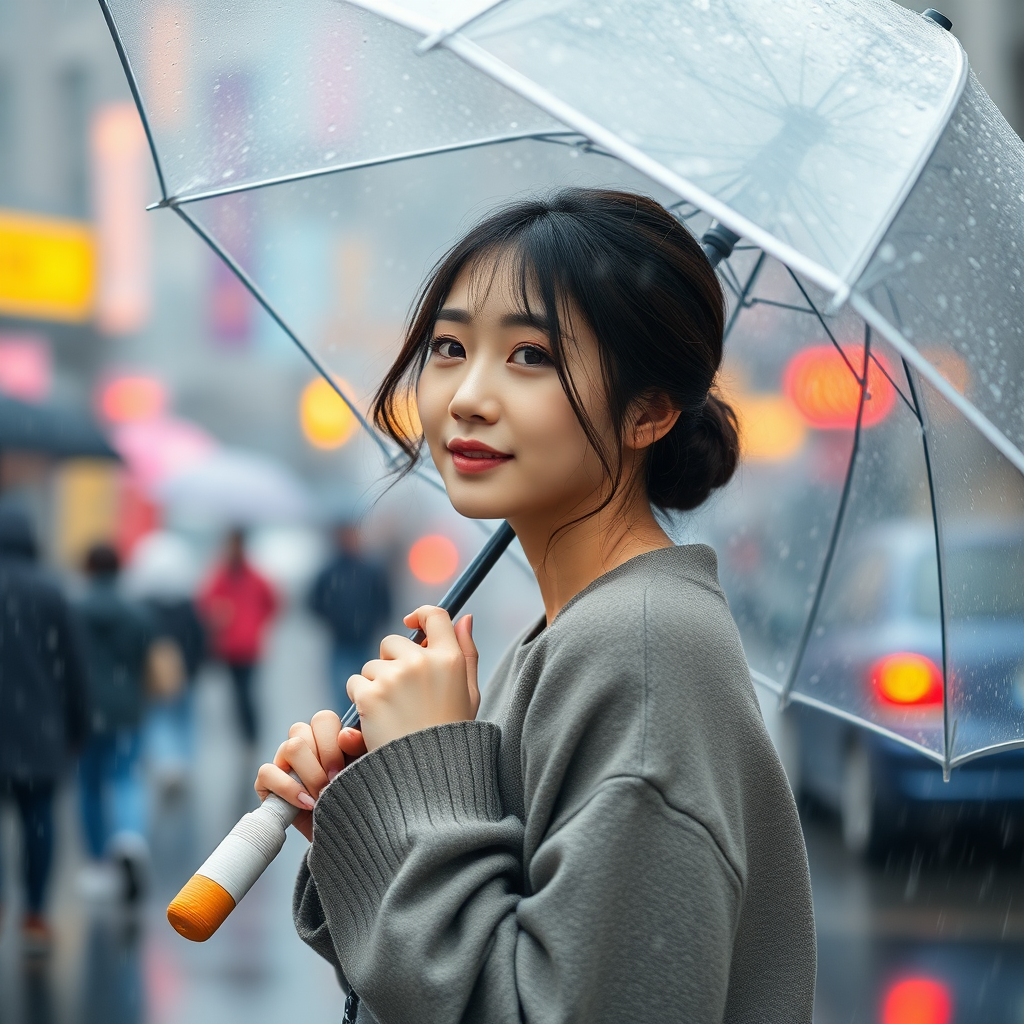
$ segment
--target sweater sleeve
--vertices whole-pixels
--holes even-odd
[[[596,1024],[630,1018],[650,1023],[721,1021],[724,1010],[732,939],[740,898],[740,884],[711,836],[694,819],[668,805],[652,784],[631,775],[604,780],[575,815],[544,837],[530,862],[530,878],[522,878],[522,822],[502,812],[497,782],[498,727],[488,722],[464,722],[418,732],[378,749],[346,769],[322,794],[314,815],[314,842],[309,855],[310,878],[300,898],[309,905],[315,897],[339,964],[379,1024],[398,1024],[413,1018],[426,1024],[583,1021]]]

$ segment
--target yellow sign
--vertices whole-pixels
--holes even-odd
[[[0,314],[36,319],[82,322],[88,319],[92,311],[96,276],[95,246],[90,228],[82,222],[20,213],[9,210],[0,210]]]

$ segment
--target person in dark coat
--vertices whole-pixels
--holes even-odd
[[[148,778],[162,798],[179,797],[190,781],[194,756],[194,695],[196,678],[205,657],[207,645],[204,628],[193,597],[199,580],[199,569],[193,549],[181,536],[169,531],[154,531],[137,544],[122,575],[122,589],[125,594],[140,601],[149,612],[154,624],[155,641],[150,654],[148,680],[149,705],[143,729],[145,758]]]
[[[52,804],[55,785],[71,764],[85,737],[88,725],[82,656],[73,625],[70,609],[58,586],[37,563],[37,551],[29,519],[17,505],[0,502],[0,796],[14,800],[21,818],[23,837],[22,863],[28,904],[22,927],[26,950],[43,952],[50,943],[50,932],[43,915],[44,899],[52,860],[53,846]]]
[[[139,895],[148,852],[145,836],[145,792],[142,779],[140,725],[144,706],[147,661],[154,634],[152,620],[140,604],[121,596],[116,585],[121,562],[115,550],[107,544],[96,544],[88,551],[84,565],[89,587],[75,606],[82,636],[91,713],[90,736],[79,765],[83,822],[88,850],[97,868],[104,857],[111,857],[123,873],[123,893],[130,901]]]
[[[308,599],[308,608],[327,626],[332,638],[331,679],[335,709],[342,718],[351,705],[346,690],[348,678],[360,672],[366,662],[378,656],[377,645],[383,635],[381,628],[391,612],[391,592],[386,567],[363,555],[359,528],[351,523],[343,523],[336,528],[336,551],[314,580]]]

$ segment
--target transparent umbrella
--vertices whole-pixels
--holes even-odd
[[[911,746],[948,769],[975,756],[1024,744],[1024,348],[1019,246],[1024,224],[1024,149],[969,70],[965,54],[940,15],[922,18],[886,0],[364,0],[245,0],[229,5],[101,0],[152,142],[164,207],[173,210],[213,247],[276,322],[336,384],[338,374],[364,388],[384,368],[417,280],[461,226],[505,196],[558,184],[614,184],[652,193],[700,235],[712,227],[731,304],[724,388],[740,409],[747,443],[742,472],[706,513],[670,523],[677,536],[711,537],[756,681],[790,701],[822,707]]]

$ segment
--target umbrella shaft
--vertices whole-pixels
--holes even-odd
[[[448,612],[454,618],[490,571],[507,548],[515,536],[513,529],[507,522],[503,522],[491,536],[477,555],[452,586],[438,602],[438,606]],[[353,705],[341,721],[344,726],[358,726],[358,713]],[[425,638],[423,631],[419,629],[409,634],[410,639],[421,645]]]

